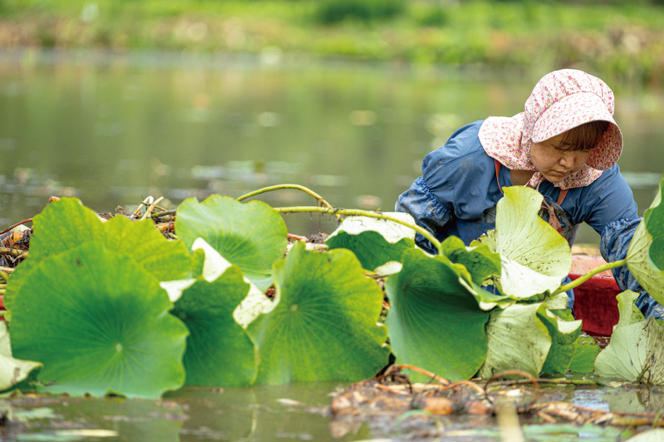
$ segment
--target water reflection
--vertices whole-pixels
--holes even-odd
[[[4,225],[32,216],[41,209],[50,195],[75,195],[98,211],[111,211],[116,205],[135,206],[148,195],[165,196],[174,205],[189,196],[204,197],[214,192],[237,196],[263,186],[290,181],[311,186],[336,206],[391,210],[396,197],[418,175],[422,156],[443,142],[459,125],[491,115],[509,115],[519,112],[531,86],[529,80],[496,76],[472,77],[437,69],[417,71],[394,65],[325,63],[279,57],[279,64],[265,63],[262,57],[202,55],[198,54],[7,51],[0,53],[0,155],[0,223]],[[653,91],[639,94],[618,93],[616,114],[625,135],[625,151],[620,163],[635,191],[642,212],[649,204],[664,165],[664,154],[656,147],[664,135],[664,128],[660,123],[664,106]],[[292,215],[287,219],[294,234],[334,226],[331,220]],[[268,203],[311,204],[308,198],[274,193],[264,196]],[[581,233],[580,241],[597,241],[587,230]],[[29,179],[20,178],[28,170]],[[266,60],[275,58],[267,51]]]

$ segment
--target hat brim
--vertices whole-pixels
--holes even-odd
[[[591,92],[582,92],[567,96],[557,102],[547,109],[535,123],[531,138],[533,142],[538,143],[554,137],[576,127],[592,121],[606,121],[610,123],[609,127],[601,137],[596,147],[590,151],[586,164],[595,169],[604,170],[609,168],[616,164],[622,151],[622,134],[612,115],[600,97]]]

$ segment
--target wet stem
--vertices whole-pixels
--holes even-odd
[[[626,265],[628,260],[627,258],[620,260],[616,261],[605,264],[594,269],[567,284],[563,285],[553,292],[551,296],[554,296],[560,293],[565,292],[578,286],[582,284],[594,276],[606,270],[608,270]]]

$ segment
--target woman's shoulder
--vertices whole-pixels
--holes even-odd
[[[481,144],[478,136],[479,130],[483,121],[479,120],[466,125],[454,132],[442,146],[425,156],[422,166],[423,176],[426,180],[428,176],[439,175],[442,168],[448,173],[471,173],[473,172],[484,173],[487,167],[492,167],[493,161],[486,153]]]

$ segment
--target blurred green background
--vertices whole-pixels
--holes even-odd
[[[641,212],[649,205],[664,167],[664,124],[664,1],[603,2],[326,0],[316,1],[133,0],[115,1],[0,0],[0,223],[5,225],[33,215],[43,207],[49,195],[76,195],[97,211],[112,211],[117,205],[134,206],[147,195],[165,196],[173,206],[186,197],[219,193],[236,196],[263,186],[287,181],[309,185],[338,206],[391,210],[397,195],[418,175],[422,156],[442,143],[459,125],[491,115],[517,114],[537,79],[550,70],[566,67],[581,68],[605,79],[617,94],[616,116],[625,134],[625,149],[620,165],[635,192]],[[293,215],[288,225],[295,234],[332,229],[332,222],[325,218]],[[287,191],[266,196],[269,203],[287,205],[313,202],[295,193]],[[597,235],[585,230],[579,240],[594,243]]]

